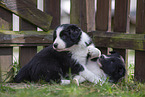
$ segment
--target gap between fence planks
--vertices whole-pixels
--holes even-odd
[[[45,31],[48,31],[51,24],[52,18],[53,17],[49,15],[44,12],[41,11],[32,5],[36,5],[32,3],[34,2],[30,2],[30,0],[1,0],[0,2],[0,6],[10,11],[24,19],[33,24],[39,27]]]

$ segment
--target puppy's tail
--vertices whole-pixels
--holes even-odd
[[[26,65],[23,67],[22,67],[18,73],[14,78],[14,82],[15,82],[19,83],[24,81],[25,80],[30,80],[30,78],[29,71],[30,73],[28,66]]]

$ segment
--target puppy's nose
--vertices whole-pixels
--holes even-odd
[[[57,48],[58,44],[59,43],[57,43],[53,44],[54,47]]]

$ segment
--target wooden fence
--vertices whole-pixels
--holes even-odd
[[[95,0],[71,0],[70,23],[76,24],[79,26],[91,36],[96,46],[101,49],[102,53],[107,53],[109,47],[118,52],[125,58],[127,54],[125,49],[131,49],[135,50],[135,79],[139,81],[145,81],[145,60],[144,62],[145,56],[145,0],[137,0],[137,3],[136,34],[129,33],[130,24],[130,20],[129,16],[130,14],[130,0],[115,0],[115,10],[113,23],[111,16],[111,0],[97,0],[97,10],[95,13]],[[19,46],[19,55],[20,65],[22,66],[28,62],[34,55],[37,51],[37,46],[48,46],[52,41],[52,31],[56,26],[60,24],[60,11],[61,9],[60,4],[61,0],[44,0],[44,13],[36,8],[36,0],[1,0],[0,3],[0,60],[0,65],[1,75],[0,79],[2,82],[3,78],[2,75],[4,71],[8,71],[9,67],[12,63],[13,51],[13,46]],[[20,17],[20,31],[12,31],[12,12]],[[36,31],[36,27],[40,27],[44,31]]]

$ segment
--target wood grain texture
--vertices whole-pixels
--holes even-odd
[[[6,77],[6,75],[9,70],[11,66],[13,61],[12,62],[13,56],[13,48],[12,46],[6,47],[4,47],[0,46],[0,82],[4,81],[4,80]],[[3,30],[12,30],[12,13],[6,10],[1,7],[0,8],[0,29]],[[0,35],[0,37],[1,37],[5,38],[4,37]]]
[[[96,8],[97,6],[96,19],[95,17],[96,21],[96,29],[102,31],[111,31],[111,0],[97,0],[97,4]],[[108,50],[108,48],[106,47],[102,47],[100,48],[99,48],[103,54],[107,54]],[[95,44],[98,48],[98,45],[95,41]]]
[[[97,5],[96,20],[96,30],[104,31],[108,31],[109,29],[111,32],[111,17],[110,19],[111,15],[111,9],[110,11],[111,7],[111,1],[109,0],[97,0]]]
[[[48,31],[51,24],[52,18],[51,16],[41,11],[35,7],[34,8],[33,2],[30,1],[32,0],[1,0],[0,2],[0,6],[10,11],[24,19],[33,24],[39,27],[45,31]]]
[[[59,24],[60,26],[60,23],[61,19],[60,21],[61,15],[60,17],[61,11],[60,13],[61,9],[60,6],[61,8],[61,0],[44,0],[44,12],[45,12],[53,17],[52,23],[51,24],[50,29],[55,29]],[[67,5],[66,4],[66,6],[67,6]]]
[[[128,34],[116,32],[98,32],[100,31],[96,32],[98,31],[94,32],[95,33],[91,35],[93,35],[93,38],[92,38],[94,42],[97,45],[95,46],[102,47],[108,47],[122,49],[126,49],[141,50],[145,50],[145,34]]]
[[[19,47],[19,62],[21,66],[21,67],[28,63],[37,52],[37,46],[23,46]],[[32,30],[35,31],[37,30],[37,27],[31,23],[21,18],[20,23],[20,30],[23,31],[31,30],[32,32]],[[29,3],[31,3],[31,6],[35,8],[38,6],[36,6],[37,4],[37,0],[29,0]],[[27,40],[32,41],[38,40],[39,42],[39,40],[36,36],[34,40],[34,38],[30,38]],[[25,42],[27,42],[26,39]]]
[[[130,18],[129,20],[130,6],[130,0],[116,0],[115,3],[115,7],[114,22],[114,26],[113,30],[116,32],[122,32],[120,33],[124,32],[128,32],[129,30]]]
[[[145,67],[145,51],[141,51],[137,50],[135,52],[135,79],[142,82],[145,82],[145,69],[144,71]],[[137,20],[136,25],[136,34],[145,34],[145,0],[137,0],[137,15],[136,22]]]
[[[18,44],[19,46],[23,46],[23,44],[29,44],[29,47],[31,43],[34,47],[35,44],[37,47],[37,43],[38,45],[43,44],[47,44],[52,43],[53,33],[53,31],[51,31],[48,33],[42,31],[36,32],[38,31],[21,31],[23,32],[19,31],[0,31],[0,41],[1,45],[0,43],[1,47],[2,45],[4,46],[9,45],[9,46],[13,44]],[[9,34],[10,33],[12,34]]]
[[[71,0],[71,7],[70,22],[72,24],[76,24],[80,27],[81,27],[82,30],[86,32],[90,31],[94,31],[95,29],[95,3],[94,5],[95,1],[93,0]]]
[[[24,47],[20,47],[19,52],[20,50],[19,55],[20,56],[19,60],[21,67],[22,67],[30,61],[34,56],[37,52],[37,47],[35,46],[22,46]]]
[[[124,32],[128,32],[129,30],[129,24],[130,24],[129,20],[129,16],[130,8],[129,10],[130,6],[130,0],[116,0],[115,3],[115,9],[114,20],[114,24],[113,31],[123,33]],[[121,55],[122,53],[123,58],[126,59],[127,58],[126,55],[126,50],[125,49],[123,50],[118,49],[114,48],[114,50],[120,53]]]
[[[34,30],[36,31],[37,30],[37,26],[32,24],[32,23],[29,22],[22,18],[19,19],[20,24],[19,27],[20,31],[27,31],[25,30],[33,31],[31,30],[35,31]],[[29,2],[30,2],[32,6],[36,8],[37,6],[37,0],[29,0]]]
[[[3,30],[12,30],[12,24],[11,26],[12,20],[12,13],[8,11],[1,7],[0,8],[0,29]],[[8,16],[9,16],[9,17],[8,18]]]

